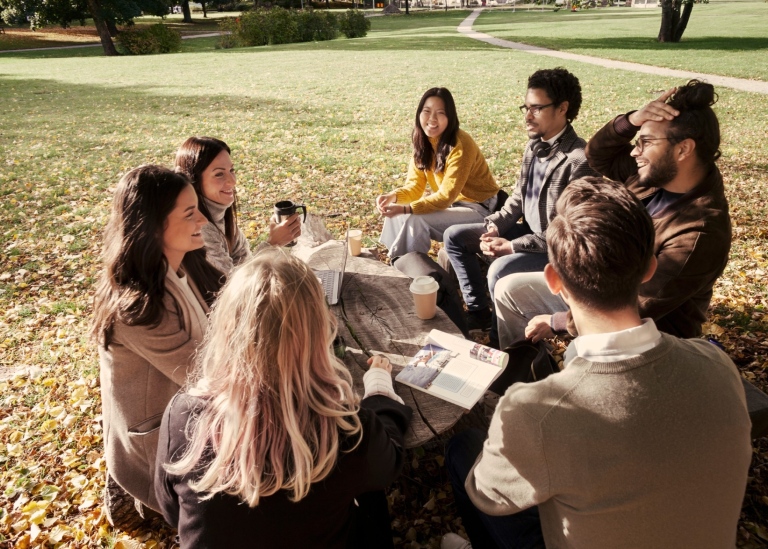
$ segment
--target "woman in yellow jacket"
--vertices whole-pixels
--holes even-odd
[[[448,89],[435,87],[426,91],[422,97],[416,113],[413,140],[414,153],[409,166],[407,181],[404,186],[377,197],[376,204],[378,210],[385,219],[380,240],[389,250],[390,259],[394,259],[410,252],[429,252],[431,240],[443,241],[443,231],[455,224],[482,222],[484,218],[495,209],[498,187],[479,148],[468,134],[460,129],[454,100]],[[428,183],[431,191],[429,195],[424,194]]]

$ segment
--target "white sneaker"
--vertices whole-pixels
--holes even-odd
[[[449,533],[444,535],[441,541],[441,549],[472,549],[471,543],[460,536],[454,533]]]

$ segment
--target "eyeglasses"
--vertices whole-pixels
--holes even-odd
[[[633,144],[634,148],[638,148],[637,149],[639,153],[643,153],[645,148],[650,144],[652,144],[656,141],[661,140],[671,140],[674,138],[666,137],[639,137]]]
[[[529,111],[533,116],[539,116],[542,110],[548,107],[555,106],[554,102],[546,105],[536,105],[532,106],[522,105],[519,108],[522,114],[527,115]]]

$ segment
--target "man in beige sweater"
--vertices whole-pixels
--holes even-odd
[[[557,215],[546,230],[550,262],[544,271],[550,291],[561,296],[570,307],[579,335],[567,349],[564,370],[536,383],[511,385],[498,404],[485,442],[478,431],[465,432],[453,438],[446,453],[457,504],[474,547],[607,548],[733,548],[751,455],[750,424],[738,371],[726,355],[704,339],[682,340],[658,331],[653,320],[640,318],[637,304],[638,286],[655,274],[656,262],[653,252],[654,226],[643,204],[619,183],[588,178],[571,183],[557,203]],[[444,539],[443,548],[470,546],[453,534]]]

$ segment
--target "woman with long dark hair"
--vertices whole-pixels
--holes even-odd
[[[228,273],[235,266],[240,264],[251,255],[249,244],[237,223],[236,177],[230,147],[223,141],[210,137],[189,137],[177,151],[175,161],[176,170],[186,174],[190,179],[199,198],[199,208],[209,222],[203,229],[206,253],[209,262],[224,273]],[[286,245],[301,234],[301,225],[298,213],[280,222],[270,219],[268,243],[277,246]]]
[[[385,218],[380,240],[389,250],[390,259],[394,259],[410,252],[429,252],[431,240],[443,241],[443,231],[455,224],[481,222],[495,208],[498,187],[479,148],[468,134],[460,129],[454,100],[448,89],[436,87],[425,91],[417,108],[412,136],[413,152],[405,185],[376,198],[378,212]],[[423,194],[428,184],[432,194]]]
[[[178,531],[182,548],[281,547],[366,548],[393,547],[387,507],[382,491],[400,472],[404,456],[403,439],[412,412],[393,391],[389,359],[379,356],[371,357],[364,381],[366,392],[362,400],[353,392],[351,374],[331,350],[337,322],[327,306],[323,289],[309,266],[279,249],[266,248],[235,270],[210,314],[210,327],[197,359],[193,383],[170,402],[162,421],[155,488],[164,516]],[[369,505],[378,490],[382,506]]]
[[[207,328],[207,313],[223,280],[223,275],[205,261],[201,229],[208,222],[198,209],[197,196],[186,176],[159,166],[145,165],[130,171],[121,178],[115,192],[110,220],[105,230],[102,274],[96,290],[92,334],[99,348],[104,440],[108,474],[129,494],[148,507],[158,510],[153,484],[158,429],[163,411],[173,395],[184,385],[192,357]]]

